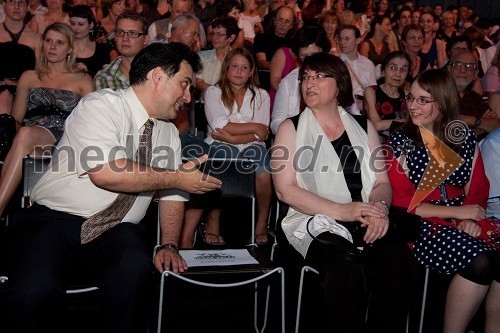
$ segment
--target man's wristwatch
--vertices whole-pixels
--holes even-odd
[[[474,127],[479,127],[481,124],[481,118],[476,116],[475,119]]]
[[[164,244],[160,246],[159,245],[158,251],[164,249],[168,248],[169,249],[173,250],[175,252],[179,252],[179,250],[176,244],[172,243],[168,243]]]

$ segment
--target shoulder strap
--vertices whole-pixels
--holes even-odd
[[[25,25],[24,24],[22,28],[18,33],[14,33],[12,32],[6,27],[5,22],[3,22],[3,26],[6,31],[9,35],[14,43],[17,44],[25,27]]]

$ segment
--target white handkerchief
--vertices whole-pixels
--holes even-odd
[[[313,218],[309,225],[309,231],[312,233],[318,230],[326,230],[332,233],[340,236],[344,238],[353,243],[352,235],[350,233],[345,227],[338,223],[337,223],[335,219],[329,217],[322,214],[316,214]],[[300,224],[298,228],[293,232],[294,236],[300,239],[304,239],[304,236],[308,234],[307,227],[308,222],[310,218],[305,218]]]

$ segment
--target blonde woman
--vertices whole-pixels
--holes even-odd
[[[48,26],[42,35],[40,46],[40,56],[37,70],[30,70],[23,73],[18,82],[16,94],[11,115],[16,119],[17,133],[3,166],[0,181],[0,214],[2,214],[19,183],[21,179],[22,166],[20,162],[25,155],[50,151],[51,147],[60,139],[64,130],[64,121],[82,97],[93,90],[93,82],[91,76],[76,69],[75,65],[76,51],[74,34],[70,27],[63,23],[55,23]]]

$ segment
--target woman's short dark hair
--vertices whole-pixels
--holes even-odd
[[[320,52],[305,58],[299,70],[299,79],[302,78],[306,70],[312,70],[318,73],[322,73],[333,76],[337,83],[338,92],[337,99],[339,105],[343,107],[351,106],[354,102],[352,90],[352,84],[348,69],[343,61],[339,58],[331,54],[324,52]]]
[[[199,56],[186,45],[181,43],[172,42],[167,44],[159,43],[153,43],[143,49],[134,57],[129,74],[131,85],[139,85],[146,82],[148,73],[156,67],[161,67],[168,77],[173,77],[180,69],[182,61],[186,61],[191,66],[193,73],[197,73],[202,70],[202,65]]]
[[[292,50],[298,56],[300,48],[308,47],[309,45],[314,44],[321,48],[323,52],[329,52],[331,48],[331,44],[327,37],[326,32],[322,26],[316,25],[306,25],[297,30],[293,43]]]
[[[222,17],[215,18],[212,22],[211,25],[212,28],[222,28],[226,29],[227,38],[228,38],[232,35],[238,36],[239,33],[241,29],[238,27],[238,23],[234,18],[226,16]]]
[[[398,58],[402,58],[406,60],[408,63],[410,67],[411,63],[411,60],[409,56],[406,52],[400,51],[394,51],[387,54],[387,55],[381,65],[381,69],[382,71],[385,69],[392,59]]]
[[[89,24],[94,24],[94,28],[96,24],[96,22],[95,17],[90,7],[86,5],[78,5],[71,7],[71,8],[69,12],[69,17],[75,17],[82,18],[87,20]]]

